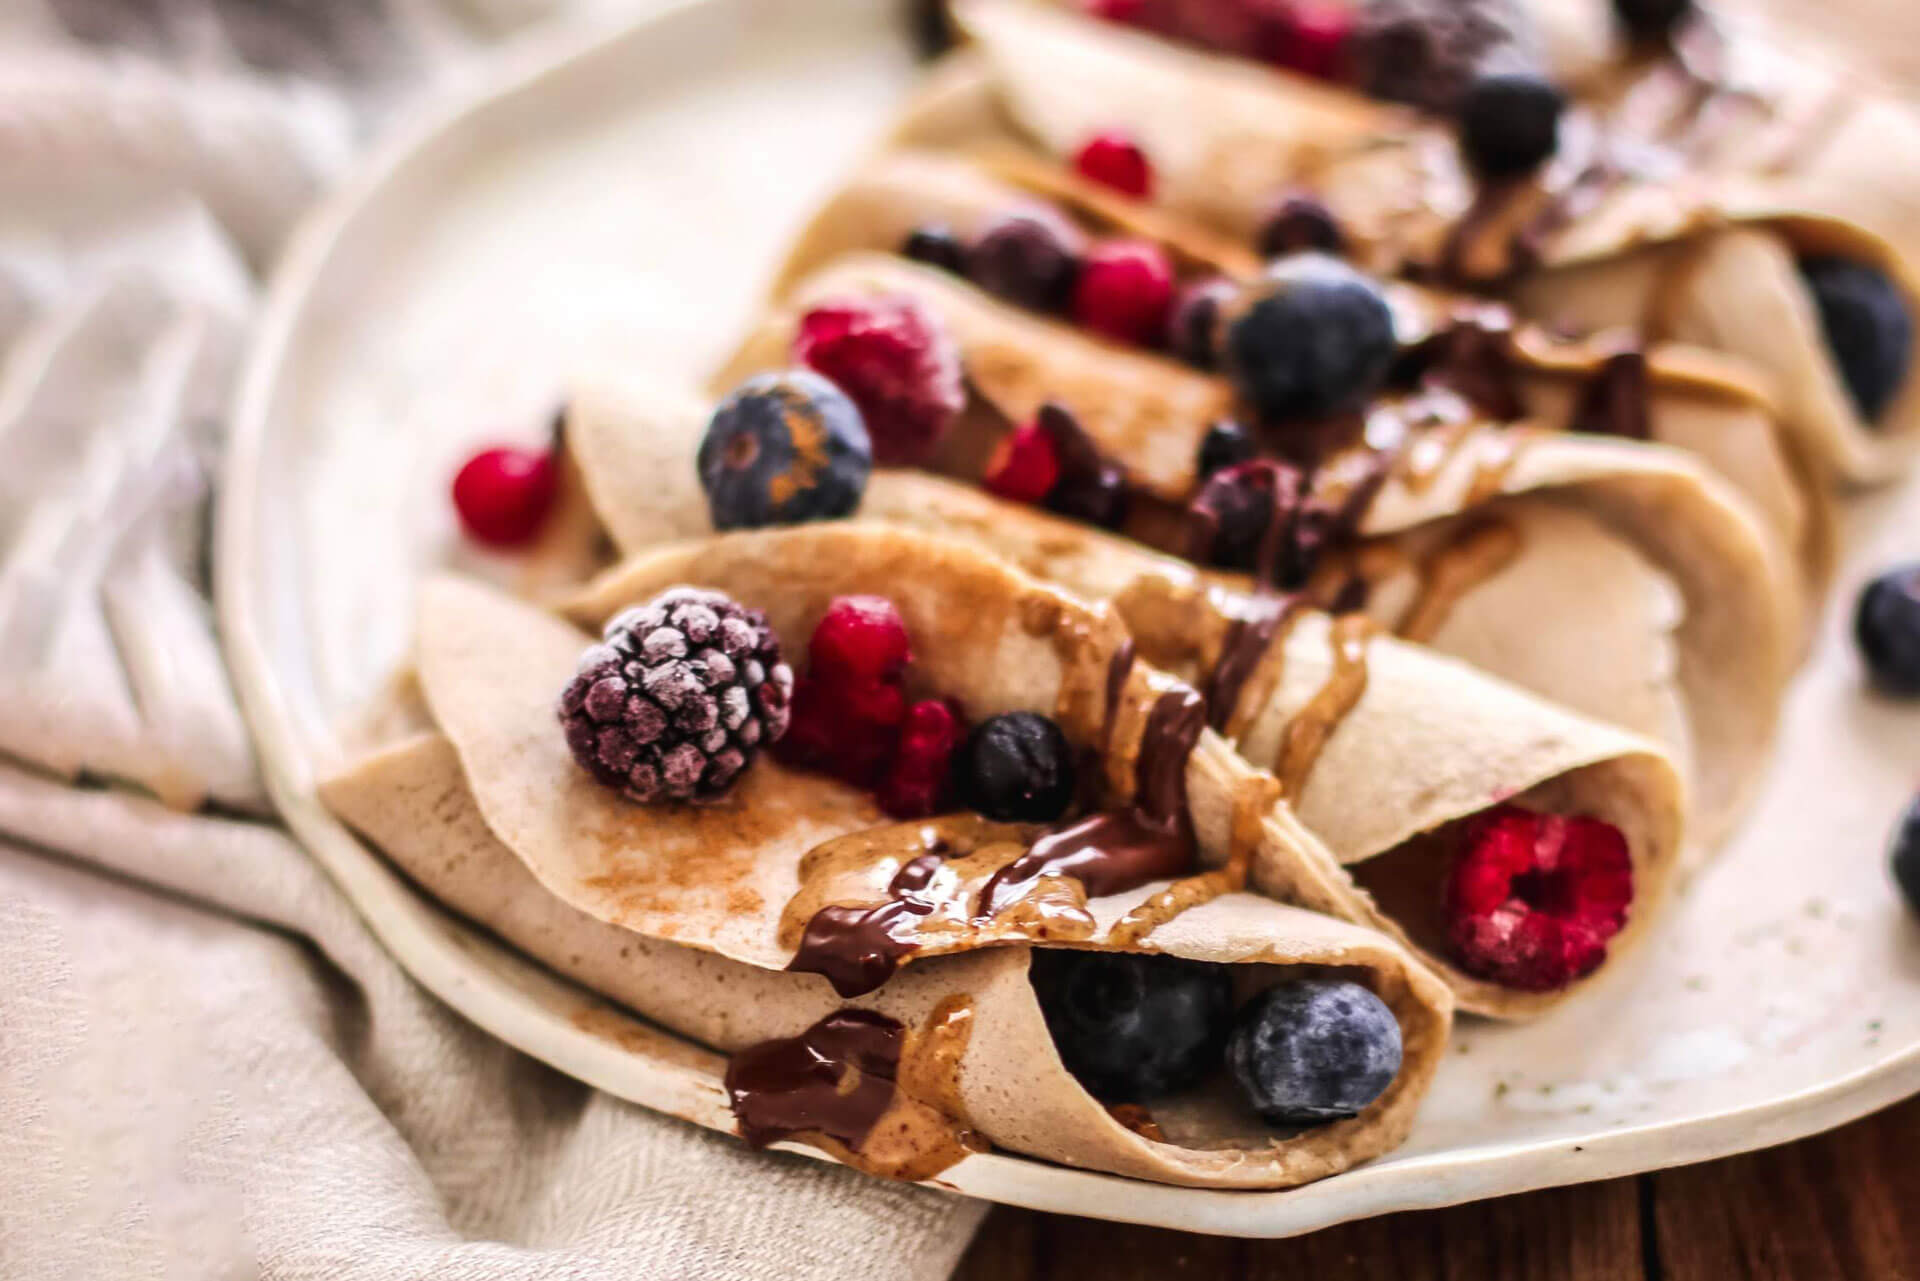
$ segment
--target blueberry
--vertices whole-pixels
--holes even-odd
[[[1664,37],[1692,8],[1691,0],[1614,0],[1613,7],[1617,18],[1629,34],[1640,39],[1655,39]]]
[[[1916,913],[1920,913],[1920,796],[1916,796],[1904,813],[1894,833],[1891,846],[1891,862],[1894,878],[1909,905]]]
[[[1071,746],[1058,725],[1046,716],[1030,712],[1012,712],[988,718],[971,729],[957,763],[959,789],[968,807],[996,821],[1051,822],[1061,817],[1075,796],[1075,764]]]
[[[1238,421],[1231,419],[1220,419],[1210,426],[1199,448],[1196,465],[1198,474],[1203,480],[1226,468],[1251,460],[1256,453],[1256,443],[1251,433]]]
[[[1231,979],[1225,967],[1166,956],[1036,949],[1032,954],[1032,981],[1051,1036],[1065,1066],[1093,1096],[1107,1102],[1139,1102],[1164,1097],[1196,1084],[1219,1066],[1232,1014]]]
[[[983,289],[1021,305],[1045,311],[1056,310],[1066,304],[1078,275],[1081,238],[1075,228],[1047,211],[1023,210],[1001,215],[982,232],[968,255],[968,275]]]
[[[1225,362],[1241,392],[1264,421],[1273,423],[1320,418],[1359,407],[1381,387],[1397,352],[1392,313],[1376,283],[1341,261],[1321,254],[1303,254],[1279,261],[1240,300],[1226,331]]]
[[[1914,335],[1914,316],[1899,287],[1882,271],[1867,265],[1838,257],[1808,257],[1798,264],[1819,312],[1824,336],[1853,402],[1863,420],[1876,421],[1905,380],[1910,369]]]
[[[1559,121],[1566,102],[1560,90],[1538,75],[1508,72],[1480,76],[1466,89],[1460,105],[1458,119],[1460,142],[1470,168],[1482,178],[1500,179],[1518,177],[1533,171],[1557,150]]]
[[[966,271],[967,252],[964,244],[951,228],[943,224],[925,224],[914,229],[903,243],[901,251],[905,257],[963,276]]]
[[[1253,1109],[1272,1125],[1318,1124],[1356,1115],[1388,1088],[1400,1069],[1403,1042],[1398,1022],[1383,1001],[1366,987],[1352,981],[1313,979],[1282,983],[1253,998],[1238,1014],[1227,1046],[1227,1063]]]
[[[723,530],[842,517],[854,511],[862,496],[872,465],[871,441],[858,408],[832,382],[810,371],[793,370],[756,376],[740,384],[713,413],[696,461],[715,527]]]
[[[1920,562],[1892,570],[1871,581],[1858,598],[1854,623],[1855,638],[1874,684],[1887,693],[1903,696],[1920,696]]]

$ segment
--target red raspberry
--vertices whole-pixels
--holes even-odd
[[[1605,958],[1609,941],[1623,927],[1633,896],[1633,871],[1626,840],[1617,828],[1593,817],[1540,814],[1506,804],[1480,815],[1467,826],[1464,849],[1452,871],[1446,893],[1449,934],[1459,962],[1468,973],[1519,990],[1549,992],[1593,972]]]
[[[1087,0],[1086,11],[1093,18],[1129,25],[1138,25],[1145,19],[1148,8],[1147,0]]]
[[[1344,66],[1348,43],[1354,27],[1354,16],[1350,9],[1339,5],[1309,1],[1294,5],[1272,60],[1280,66],[1323,80],[1339,79]]]
[[[924,459],[965,405],[959,349],[934,316],[909,297],[834,301],[814,308],[803,315],[793,347],[794,358],[836,383],[860,408],[870,435],[875,460],[884,464],[909,464]]]
[[[452,484],[452,498],[464,528],[473,539],[489,546],[508,548],[523,546],[535,538],[555,503],[556,474],[551,453],[496,446],[475,454],[461,467]]]
[[[913,654],[905,624],[891,600],[873,595],[835,597],[817,625],[809,642],[809,675],[815,680],[837,685],[896,683]]]
[[[1074,167],[1083,177],[1134,198],[1147,199],[1152,193],[1152,170],[1145,154],[1131,136],[1121,131],[1107,131],[1095,135],[1082,146],[1074,158]]]
[[[1172,264],[1163,248],[1146,241],[1116,240],[1095,245],[1087,254],[1073,293],[1073,316],[1079,324],[1112,338],[1143,345],[1156,344],[1163,337],[1173,297],[1174,281]]]
[[[1006,499],[1036,505],[1044,501],[1059,479],[1061,466],[1058,450],[1051,434],[1036,422],[1020,426],[1000,441],[989,461],[983,483],[986,490]]]
[[[950,789],[952,755],[966,736],[967,725],[957,705],[950,700],[929,699],[915,704],[907,713],[895,758],[877,793],[880,805],[890,816],[903,820],[926,817],[936,813],[945,807]]]
[[[801,676],[794,686],[788,732],[773,748],[776,758],[791,766],[818,770],[869,790],[880,781],[889,762],[896,756],[907,703],[898,685],[873,683],[842,684]]]

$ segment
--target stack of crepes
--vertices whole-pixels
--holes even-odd
[[[561,507],[528,557],[576,586],[532,600],[451,576],[425,590],[414,657],[322,791],[331,807],[431,895],[562,974],[723,1054],[737,1129],[755,1144],[793,1139],[885,1176],[923,1180],[987,1148],[1169,1183],[1271,1189],[1328,1176],[1400,1143],[1439,1064],[1454,1012],[1521,1020],[1578,995],[1655,929],[1664,898],[1730,831],[1757,775],[1829,561],[1834,483],[1890,473],[1920,427],[1920,395],[1904,380],[1869,423],[1793,270],[1805,245],[1849,254],[1907,288],[1896,249],[1828,212],[1762,207],[1734,177],[1611,176],[1596,197],[1532,204],[1525,249],[1430,118],[1025,3],[990,0],[960,10],[978,43],[938,70],[890,139],[800,233],[761,313],[704,390],[601,375],[578,383],[559,434]],[[1073,801],[1043,819],[990,814],[937,782],[917,813],[824,762],[716,730],[694,802],[667,800],[580,724],[628,725],[592,705],[608,663],[685,659],[686,636],[655,634],[689,602],[758,612],[803,686],[824,680],[817,630],[852,597],[883,597],[912,645],[905,690],[974,726],[1037,713],[1080,766]],[[1011,213],[1071,245],[1118,238],[1153,247],[1185,294],[1216,290],[1198,354],[1172,329],[1142,343],[1091,331],[1080,308],[1017,295],[978,248]],[[1273,421],[1233,335],[1259,306],[1325,287],[1378,300],[1390,351],[1313,421]],[[1178,1074],[1097,1069],[1100,1030],[1167,1014],[1134,957],[1175,957],[1269,1021]],[[1359,1058],[1288,1002],[1332,990],[1362,995],[1392,1067],[1360,1097],[1326,1078]],[[1086,179],[1064,164],[1090,133],[1121,124],[1151,162],[1151,200]],[[1317,253],[1264,263],[1255,234],[1276,192],[1288,196],[1289,228],[1398,282],[1371,281]],[[787,675],[754,661],[748,684],[770,734],[786,726]],[[1259,1095],[1274,1071],[1348,1100],[1313,1111]],[[1010,459],[1043,447],[1061,479],[1021,493]],[[1127,989],[1060,999],[1063,965]],[[854,459],[835,420],[865,420]],[[848,345],[822,356],[822,316]]]

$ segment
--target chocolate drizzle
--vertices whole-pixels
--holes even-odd
[[[1508,309],[1495,303],[1464,308],[1422,340],[1409,346],[1401,355],[1394,376],[1405,386],[1438,387],[1453,391],[1489,417],[1505,421],[1520,417],[1524,410],[1517,391],[1513,341],[1513,317]]]
[[[1650,389],[1647,362],[1642,351],[1622,351],[1606,358],[1580,389],[1568,426],[1574,432],[1611,435],[1634,440],[1648,440],[1651,435]]]
[[[1207,720],[1205,700],[1192,689],[1180,685],[1162,692],[1150,711],[1135,765],[1136,797],[1131,809],[1097,813],[1038,839],[1027,852],[993,874],[982,891],[975,920],[990,920],[1018,900],[1043,876],[1068,876],[1080,882],[1089,898],[1120,893],[1156,880],[1185,874],[1194,865],[1195,849],[1187,807],[1186,765]]]
[[[1269,650],[1283,626],[1306,602],[1304,595],[1297,593],[1281,596],[1256,596],[1242,615],[1233,619],[1225,635],[1221,651],[1208,677],[1206,695],[1211,728],[1222,731],[1227,728],[1247,683]]]
[[[898,1021],[869,1010],[849,1009],[830,1014],[795,1037],[770,1040],[739,1051],[730,1058],[723,1081],[742,1136],[751,1146],[762,1147],[799,1134],[820,1134],[857,1149],[893,1102],[906,1029]]]
[[[931,852],[915,857],[902,866],[887,887],[888,901],[872,906],[826,905],[812,916],[788,969],[796,972],[824,975],[841,997],[849,998],[875,991],[893,975],[902,959],[919,946],[913,933],[920,920],[936,910],[938,903],[920,894],[929,887],[944,858],[940,853]]]

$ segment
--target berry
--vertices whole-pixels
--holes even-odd
[[[1376,994],[1354,981],[1307,978],[1279,984],[1254,997],[1238,1014],[1225,1051],[1231,1073],[1252,1107],[1268,1123],[1278,1125],[1313,1125],[1355,1116],[1384,1092],[1398,1073],[1402,1059],[1402,1032],[1392,1012]]]
[[[1282,197],[1268,216],[1259,233],[1259,248],[1264,257],[1276,258],[1302,252],[1316,251],[1337,255],[1344,251],[1345,239],[1336,219],[1324,203],[1309,194],[1294,192]]]
[[[850,595],[833,599],[809,639],[809,676],[830,683],[897,682],[912,657],[909,635],[899,612],[890,600],[874,595]]]
[[[818,770],[870,791],[877,786],[896,753],[907,705],[899,685],[872,683],[839,685],[803,676],[795,682],[790,730],[775,748],[776,757],[789,766]]]
[[[1139,1102],[1165,1097],[1198,1083],[1219,1066],[1232,1016],[1232,983],[1226,967],[1161,955],[1035,949],[1031,954],[1031,980],[1049,1031],[1064,1065],[1094,1097],[1107,1102]]]
[[[1920,796],[1916,796],[1901,818],[1892,838],[1890,855],[1892,871],[1897,884],[1911,909],[1920,914]]]
[[[1047,496],[1047,507],[1061,514],[1104,528],[1119,528],[1127,515],[1129,497],[1124,469],[1102,457],[1096,445],[1069,411],[1054,401],[1043,404],[1036,417],[1036,426],[1047,435],[1059,461],[1060,477]]]
[[[1095,245],[1085,258],[1073,292],[1072,310],[1075,322],[1110,338],[1141,345],[1155,345],[1163,337],[1173,296],[1173,266],[1162,247],[1146,241],[1114,240]]]
[[[1137,25],[1143,22],[1147,14],[1149,0],[1087,0],[1086,11],[1090,16],[1103,21],[1110,21],[1127,25]]]
[[[1203,480],[1226,468],[1249,461],[1255,456],[1256,444],[1252,436],[1243,425],[1233,419],[1221,419],[1210,426],[1199,447],[1196,468]]]
[[[968,274],[979,287],[1023,306],[1051,312],[1064,306],[1071,294],[1084,244],[1083,234],[1051,210],[1036,208],[1012,211],[995,219],[977,239],[968,256]]]
[[[1502,804],[1466,825],[1464,847],[1450,875],[1446,896],[1449,935],[1459,964],[1470,974],[1519,990],[1549,992],[1593,972],[1605,958],[1608,943],[1624,924],[1633,895],[1633,871],[1626,840],[1618,829],[1595,818],[1537,813]]]
[[[1220,315],[1236,294],[1236,286],[1228,279],[1216,276],[1202,279],[1184,286],[1176,296],[1167,325],[1167,343],[1174,354],[1199,369],[1213,370],[1218,362],[1218,328]]]
[[[452,485],[454,506],[467,533],[475,540],[493,547],[508,548],[526,545],[537,535],[553,506],[556,495],[556,474],[551,454],[506,447],[489,448],[472,456],[459,470]]]
[[[763,614],[716,592],[678,586],[613,618],[606,626],[602,642],[585,651],[559,702],[559,716],[575,760],[602,783],[643,804],[664,800],[707,800],[724,793],[764,746],[780,739],[788,729],[794,677]]]
[[[943,810],[952,787],[952,757],[966,734],[964,719],[951,701],[928,699],[915,704],[906,713],[896,755],[877,795],[882,809],[892,817],[903,820],[926,817]]]
[[[758,375],[743,382],[719,405],[709,423],[696,461],[715,527],[722,530],[841,517],[853,512],[861,498],[872,466],[871,444],[860,411],[846,394],[823,377],[804,369]]]
[[[1076,153],[1072,165],[1081,176],[1131,197],[1145,199],[1150,197],[1152,189],[1152,169],[1144,153],[1128,133],[1108,131],[1094,135]]]
[[[1377,284],[1348,265],[1322,254],[1302,254],[1280,261],[1238,301],[1226,330],[1224,361],[1242,394],[1266,423],[1321,418],[1359,407],[1382,386],[1397,349],[1392,314]]]
[[[926,224],[914,229],[903,243],[901,252],[907,258],[956,274],[965,274],[967,252],[964,244],[951,228],[943,224]]]
[[[1692,9],[1691,0],[1614,0],[1613,7],[1616,17],[1627,32],[1636,39],[1663,39]]]
[[[1849,395],[1862,418],[1870,422],[1878,418],[1908,377],[1914,341],[1914,317],[1905,296],[1886,274],[1870,266],[1836,257],[1812,257],[1802,260],[1799,267],[1817,307],[1826,344],[1840,370]]]
[[[1285,584],[1300,576],[1289,563],[1291,548],[1288,534],[1305,496],[1301,471],[1287,464],[1267,459],[1254,459],[1221,469],[1208,478],[1189,508],[1189,521],[1196,534],[1191,551],[1195,560],[1210,565],[1249,572],[1264,569]],[[1282,529],[1273,530],[1275,520],[1283,522]]]
[[[924,458],[965,406],[959,349],[935,317],[910,297],[865,299],[817,306],[801,317],[793,357],[831,380],[857,404],[869,434],[875,459],[886,464],[909,464]]]
[[[1302,3],[1293,6],[1272,60],[1280,66],[1317,78],[1329,80],[1336,78],[1342,69],[1354,23],[1351,11],[1339,5],[1319,3]]]
[[[1870,582],[1860,595],[1855,611],[1854,630],[1857,644],[1865,660],[1872,683],[1885,692],[1902,696],[1920,696],[1920,562],[1886,572]]]
[[[1461,147],[1471,170],[1484,179],[1516,178],[1534,171],[1557,150],[1559,123],[1566,101],[1560,90],[1538,75],[1508,72],[1480,76],[1467,87],[1461,100],[1457,122]]]
[[[1060,477],[1060,460],[1051,436],[1037,422],[1019,426],[1001,439],[990,458],[983,481],[984,487],[994,494],[1010,500],[1032,504],[1041,504]]]
[[[968,807],[996,821],[1025,822],[1051,822],[1064,815],[1075,794],[1075,764],[1072,748],[1058,725],[1046,716],[1025,711],[1000,714],[978,724],[968,736],[957,767],[962,800]]]
[[[1508,52],[1524,45],[1530,37],[1516,29],[1517,7],[1508,0],[1364,0],[1347,46],[1352,78],[1368,95],[1448,114],[1455,112],[1461,96],[1478,71],[1497,60],[1514,61]]]

